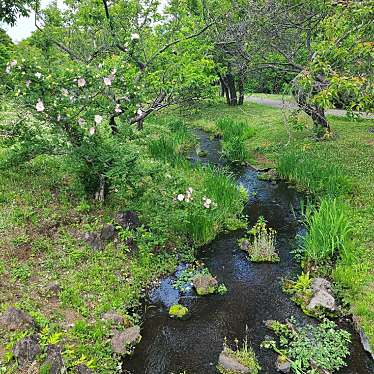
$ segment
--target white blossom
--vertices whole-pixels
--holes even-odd
[[[97,125],[101,124],[101,123],[103,119],[104,118],[100,115],[95,115],[94,118],[94,120]]]
[[[115,111],[117,113],[122,113],[122,108],[121,110],[120,104],[116,104]]]
[[[104,84],[107,86],[111,86],[114,79],[114,75],[109,75],[111,76],[105,77],[103,78]]]
[[[27,88],[29,88],[31,83],[31,81],[30,80],[26,80],[26,82],[25,83]]]
[[[10,62],[10,67],[13,67],[17,65],[17,60],[14,60]]]
[[[138,40],[139,40],[140,37],[138,33],[132,33],[131,36],[131,40],[135,40],[133,41]]]
[[[79,87],[84,87],[86,84],[86,80],[83,78],[79,78],[77,81],[78,88]]]
[[[211,207],[212,201],[211,199],[204,197],[203,198],[203,202],[204,200],[203,206],[207,209],[209,209]]]
[[[36,105],[35,106],[36,110],[39,112],[43,112],[45,109],[44,105],[41,99],[38,99],[38,101]]]
[[[89,134],[92,135],[94,135],[96,131],[95,127],[91,127],[89,130]]]
[[[61,91],[63,95],[64,96],[68,96],[69,95],[69,91],[65,88],[62,88]]]
[[[84,118],[79,118],[78,120],[78,124],[81,126],[83,126],[85,122]]]
[[[59,113],[57,116],[57,120],[59,123],[61,119],[61,115]]]
[[[185,197],[183,194],[178,194],[176,198],[177,198],[178,201],[183,201]]]
[[[36,72],[35,75],[36,78],[41,79],[42,78],[42,74],[40,72]]]

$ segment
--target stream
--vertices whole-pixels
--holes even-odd
[[[298,219],[301,194],[283,182],[275,184],[257,179],[257,172],[249,167],[234,171],[239,184],[243,185],[249,193],[249,199],[244,211],[252,226],[261,214],[277,232],[277,247],[281,261],[276,264],[255,264],[250,262],[245,253],[238,248],[237,241],[244,234],[243,230],[221,234],[213,241],[199,250],[198,260],[203,261],[213,275],[228,288],[227,294],[197,297],[193,292],[181,295],[172,285],[184,265],[179,266],[176,274],[161,279],[159,285],[148,293],[145,303],[144,321],[142,325],[142,340],[137,346],[133,355],[123,361],[123,373],[142,374],[177,374],[185,372],[189,374],[208,374],[218,373],[216,366],[225,338],[230,346],[234,346],[234,339],[241,341],[247,336],[262,368],[261,373],[276,374],[275,364],[276,356],[271,350],[260,348],[260,344],[269,333],[262,321],[270,319],[282,321],[292,316],[303,323],[315,323],[315,321],[303,314],[301,310],[281,289],[280,280],[290,275],[296,275],[300,270],[290,252],[296,235],[304,230]],[[369,374],[374,372],[373,362],[362,348],[358,335],[353,330],[349,322],[338,323],[352,334],[351,354],[348,360],[348,366],[337,373],[343,374]],[[193,162],[207,162],[222,166],[225,162],[219,157],[220,145],[219,140],[210,140],[209,135],[196,129],[202,149],[209,153],[204,159],[192,154]],[[171,319],[168,315],[168,307],[179,302],[188,307],[191,313],[191,319],[184,321]]]

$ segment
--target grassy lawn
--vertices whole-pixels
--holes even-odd
[[[250,96],[262,98],[267,99],[282,100],[291,101],[295,101],[292,95],[286,94],[274,94],[256,93],[249,93],[248,96]]]
[[[344,118],[328,117],[337,139],[329,141],[316,142],[313,137],[313,127],[307,118],[300,114],[297,118],[287,118],[279,109],[248,103],[240,107],[229,107],[223,104],[218,104],[207,106],[196,112],[188,115],[187,119],[191,125],[199,127],[214,134],[221,132],[215,122],[222,117],[228,117],[245,123],[254,130],[254,135],[246,141],[247,161],[256,166],[277,165],[286,153],[301,154],[300,162],[307,161],[309,166],[317,171],[292,176],[292,168],[289,172],[289,178],[302,189],[308,190],[323,198],[327,193],[322,178],[328,177],[337,195],[346,206],[352,240],[352,248],[349,258],[338,257],[335,268],[330,274],[341,297],[350,304],[352,313],[357,316],[374,346],[374,279],[372,270],[374,263],[374,151],[374,134],[368,130],[374,127],[374,122],[369,120],[353,121]],[[350,184],[350,191],[340,190],[329,176],[330,171],[337,172]]]

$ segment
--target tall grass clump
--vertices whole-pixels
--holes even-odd
[[[339,256],[347,256],[346,252],[351,250],[350,241],[351,230],[346,207],[339,199],[323,198],[320,202],[318,209],[312,205],[307,205],[304,213],[306,225],[308,230],[307,234],[303,239],[302,247],[304,252],[304,260],[308,263],[319,265],[327,264],[335,258]]]
[[[291,149],[280,155],[277,164],[277,171],[280,176],[287,179],[312,192],[318,194],[325,194],[332,197],[336,197],[350,192],[352,188],[349,178],[344,174],[342,170],[335,165],[330,163],[325,159],[316,159],[306,152],[294,149]]]
[[[248,126],[247,122],[242,122],[236,121],[231,118],[223,118],[217,121],[217,126],[223,138],[222,143],[222,147],[223,153],[230,161],[242,163],[248,159],[248,152],[246,148],[246,141],[254,136],[255,132],[254,128]]]
[[[190,145],[191,147],[194,139],[183,121],[176,119],[171,119],[166,124],[166,129],[164,126],[161,137],[148,139],[148,147],[152,157],[168,162],[174,165],[185,160],[184,154]]]

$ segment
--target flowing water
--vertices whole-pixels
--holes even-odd
[[[262,369],[261,373],[273,374],[277,372],[274,365],[276,356],[272,351],[260,348],[260,344],[269,332],[263,324],[264,320],[273,319],[283,321],[293,315],[300,321],[316,323],[309,318],[281,291],[280,279],[300,270],[293,260],[290,252],[295,236],[303,230],[297,218],[301,196],[293,189],[284,183],[273,184],[257,179],[257,172],[249,167],[236,172],[238,183],[246,187],[250,197],[245,210],[251,224],[255,223],[260,215],[264,216],[270,226],[277,230],[277,246],[281,261],[277,264],[254,264],[249,262],[244,252],[240,251],[237,245],[237,239],[243,235],[243,230],[221,235],[199,251],[199,259],[203,261],[213,275],[227,286],[228,292],[224,295],[197,297],[192,293],[181,295],[172,285],[183,265],[179,269],[175,275],[162,279],[159,285],[149,292],[145,305],[144,322],[142,326],[142,340],[136,348],[133,356],[124,360],[124,373],[141,374],[177,374],[185,372],[189,374],[204,374],[217,373],[216,366],[225,338],[230,345],[237,338],[240,342],[246,336],[254,349]],[[341,322],[352,334],[351,353],[348,366],[338,373],[345,374],[368,374],[374,372],[373,363],[362,347],[357,336],[348,323]],[[193,155],[193,162],[209,162],[223,166],[224,162],[219,157],[219,140],[210,140],[206,133],[198,131],[202,150],[208,151],[208,157],[203,159]],[[187,306],[191,313],[191,318],[186,321],[172,320],[168,315],[168,307],[179,302]]]

